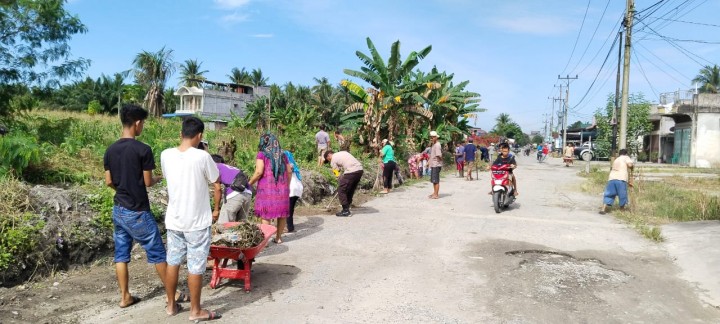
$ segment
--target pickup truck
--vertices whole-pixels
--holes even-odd
[[[595,155],[596,146],[594,142],[591,144],[590,142],[586,142],[579,146],[576,146],[574,150],[574,155],[581,159],[585,161],[590,161],[594,158],[595,158],[596,153]]]

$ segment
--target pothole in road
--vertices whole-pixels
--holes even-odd
[[[632,277],[622,271],[608,268],[598,259],[585,259],[577,258],[567,253],[542,250],[518,250],[504,253],[522,259],[518,267],[514,270],[518,276],[535,283],[535,294],[549,296],[573,292],[579,290],[617,284],[626,282]]]

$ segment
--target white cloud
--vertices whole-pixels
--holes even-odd
[[[248,20],[249,16],[248,14],[242,14],[237,12],[233,12],[235,13],[225,15],[221,17],[221,21],[227,25],[228,24],[233,24],[246,21]]]
[[[246,5],[251,1],[249,0],[214,0],[214,3],[219,7],[223,9],[235,9]]]
[[[270,38],[274,37],[274,34],[270,33],[262,33],[260,34],[256,34],[250,35],[250,37],[259,38]]]

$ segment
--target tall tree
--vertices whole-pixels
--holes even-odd
[[[700,88],[700,92],[707,93],[718,93],[718,90],[720,90],[720,69],[717,64],[713,66],[706,66],[700,70],[699,74],[691,81],[701,84]]]
[[[386,63],[377,50],[371,39],[366,39],[370,55],[356,51],[356,56],[364,63],[360,71],[345,69],[344,73],[350,76],[358,78],[368,83],[373,87],[366,90],[354,83],[347,80],[342,80],[341,85],[347,89],[356,102],[348,107],[347,112],[364,111],[364,125],[362,129],[361,139],[367,139],[366,146],[375,149],[379,147],[381,138],[385,137],[392,140],[399,135],[398,120],[403,111],[412,112],[428,119],[432,118],[432,113],[424,107],[426,100],[416,92],[418,84],[412,83],[409,75],[422,59],[430,53],[432,46],[428,46],[418,52],[412,51],[405,60],[401,60],[399,40],[391,45],[390,55]],[[381,129],[384,123],[387,128]],[[433,84],[426,87],[434,87]]]
[[[267,81],[268,83],[269,78],[263,76],[262,70],[259,68],[257,69],[253,69],[251,72],[251,84],[254,86],[267,86]]]
[[[148,90],[144,101],[146,107],[152,116],[161,117],[164,107],[164,91],[165,85],[170,76],[174,73],[175,67],[172,54],[173,50],[163,47],[157,52],[152,52],[144,51],[138,54],[133,62],[135,69],[135,78],[137,83],[142,85]]]
[[[232,83],[239,84],[251,84],[252,80],[251,74],[247,72],[245,68],[239,69],[236,67],[232,69],[230,74],[226,75],[230,80]]]
[[[638,154],[638,150],[642,143],[642,139],[638,139],[652,131],[652,124],[649,119],[651,103],[645,99],[642,94],[633,94],[631,93],[629,97],[628,110],[627,146],[629,151]],[[613,115],[614,103],[614,95],[609,95],[607,101],[606,106],[597,110],[595,114],[595,118],[598,130],[598,136],[595,142],[600,156],[608,156],[610,152],[612,137],[612,125],[609,123]]]
[[[185,86],[190,87],[199,87],[200,81],[206,80],[204,74],[210,71],[201,69],[202,62],[198,62],[197,59],[189,59],[184,61],[180,66],[179,70],[181,83]]]
[[[26,86],[34,84],[58,85],[60,80],[65,80],[71,77],[80,77],[90,64],[89,60],[81,58],[71,59],[70,48],[67,43],[75,34],[87,32],[87,28],[78,17],[67,12],[63,6],[65,1],[61,0],[45,0],[41,1],[21,0],[5,0],[0,2],[0,118],[10,115],[13,111],[13,107],[24,108],[24,105],[11,105],[10,101],[13,96],[27,91]]]

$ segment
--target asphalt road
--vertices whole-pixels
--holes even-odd
[[[402,188],[355,208],[353,218],[340,218],[327,214],[298,218],[297,233],[287,235],[285,244],[269,246],[258,258],[254,267],[252,292],[245,293],[240,282],[223,282],[217,289],[203,288],[203,306],[224,313],[218,323],[624,323],[720,323],[720,311],[699,300],[697,288],[679,277],[680,270],[671,260],[665,247],[649,241],[610,215],[600,215],[596,212],[601,200],[579,192],[580,178],[576,174],[582,167],[563,168],[558,159],[539,164],[531,157],[520,156],[518,171],[520,198],[508,210],[496,215],[489,195],[489,173],[481,172],[480,181],[467,181],[446,173],[441,183],[441,199],[429,200],[431,188],[429,182]],[[173,318],[165,316],[163,296],[159,295],[127,309],[91,304],[74,314],[79,321],[91,323],[114,323],[187,322],[187,310]]]

